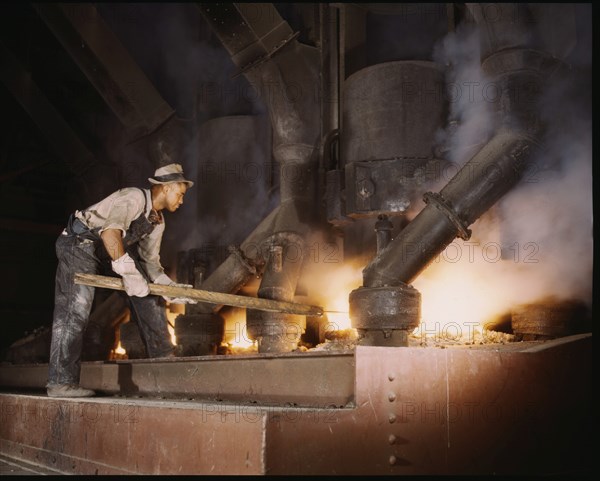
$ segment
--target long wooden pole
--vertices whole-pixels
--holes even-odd
[[[300,315],[321,316],[324,311],[322,307],[267,299],[243,296],[215,292],[191,288],[162,285],[149,283],[150,294],[176,298],[188,298],[213,304],[241,307],[274,312],[280,312]],[[91,274],[75,273],[74,283],[95,287],[124,290],[122,278],[111,277]]]

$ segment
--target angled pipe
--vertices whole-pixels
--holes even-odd
[[[353,324],[367,331],[381,329],[379,318],[383,317],[383,304],[376,299],[382,289],[405,289],[457,236],[467,240],[470,236],[469,226],[518,183],[540,145],[543,130],[537,109],[539,97],[549,76],[556,72],[557,62],[551,55],[533,48],[535,40],[526,24],[528,16],[523,13],[523,6],[514,4],[495,5],[509,21],[498,23],[484,15],[482,7],[475,5],[469,6],[481,28],[482,52],[482,70],[499,86],[500,96],[497,104],[500,126],[496,133],[447,184],[439,193],[426,192],[424,199],[427,205],[400,233],[389,245],[380,252],[363,271],[363,286],[350,294],[350,313]],[[408,320],[402,318],[385,326],[389,331],[413,329],[419,323],[418,312],[413,309]]]
[[[202,4],[198,5],[202,14],[228,51],[233,61],[261,96],[267,105],[273,127],[273,153],[280,166],[280,206],[273,220],[271,234],[264,239],[267,244],[287,252],[291,246],[302,255],[304,248],[304,238],[316,216],[314,202],[318,164],[317,146],[320,135],[319,104],[315,101],[314,90],[319,83],[319,50],[296,42],[296,35],[271,4]],[[281,283],[284,278],[286,286],[284,298],[295,291],[299,276],[298,259],[293,262],[283,261],[277,275],[265,275],[259,290],[259,296],[278,298],[281,290]],[[290,320],[285,316],[264,314],[248,311],[249,317],[261,315],[261,320],[255,324],[284,324]],[[282,343],[261,341],[269,333],[258,331],[259,345],[274,346],[274,350],[290,350],[294,347],[288,342],[284,348]],[[268,258],[269,266],[275,261]]]

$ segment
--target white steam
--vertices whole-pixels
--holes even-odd
[[[546,127],[542,152],[531,160],[533,165],[518,185],[510,191],[489,211],[471,226],[474,235],[468,243],[456,239],[413,283],[423,296],[423,320],[427,322],[472,322],[483,323],[510,310],[516,304],[534,302],[550,297],[560,300],[577,299],[591,306],[593,253],[592,172],[591,78],[587,69],[591,65],[577,65],[562,81],[551,83],[550,78],[540,101],[540,116]],[[447,146],[446,158],[462,166],[487,141],[496,127],[486,81],[480,71],[478,36],[476,32],[463,29],[447,36],[437,47],[436,60],[452,66],[448,81],[464,88],[470,85],[472,96],[463,95],[450,104],[449,128],[439,134],[439,140]],[[591,49],[584,36],[577,49]]]
[[[473,26],[461,25],[456,31],[448,34],[434,49],[434,60],[446,67],[446,92],[445,96],[449,103],[449,111],[448,128],[439,132],[437,140],[447,152],[447,159],[458,166],[464,165],[485,143],[495,128],[492,99],[494,95],[494,86],[483,74],[480,64],[479,30]]]

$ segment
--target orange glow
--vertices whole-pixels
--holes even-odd
[[[325,311],[334,311],[332,312],[326,312],[328,323],[326,330],[330,331],[335,330],[343,330],[351,328],[351,323],[349,315],[349,293],[362,285],[362,268],[364,267],[351,262],[347,262],[343,264],[335,264],[321,265],[310,274],[311,299],[323,307]]]
[[[255,346],[255,342],[249,336],[246,327],[246,310],[242,308],[232,308],[223,314],[225,319],[225,326],[224,343],[234,348],[243,349],[248,349]]]
[[[340,311],[338,312],[326,312],[328,322],[327,331],[334,330],[343,330],[351,328],[351,323],[348,310],[348,298],[349,294],[352,289],[339,294],[334,298],[327,301],[325,308],[328,311]]]
[[[167,328],[170,335],[172,345],[176,347],[177,343],[174,327],[175,325],[175,321],[176,317],[182,313],[180,312],[173,312],[171,309],[176,305],[172,303],[166,311],[168,321]]]
[[[475,332],[482,332],[486,324],[496,319],[510,307],[511,303],[506,297],[506,291],[501,289],[497,280],[502,273],[501,264],[479,261],[476,256],[462,256],[456,259],[449,254],[445,256],[454,261],[450,262],[442,256],[437,259],[413,282],[413,286],[420,291],[422,300],[421,311],[421,325],[412,333],[418,336],[439,337],[452,342],[472,337]]]
[[[120,340],[117,347],[114,351],[116,355],[117,354],[123,355],[126,354],[126,350],[122,347]]]
[[[474,240],[471,246],[456,241],[418,276],[412,284],[421,294],[421,324],[413,333],[418,336],[435,337],[450,341],[464,341],[489,328],[488,323],[495,321],[514,304],[514,293],[517,285],[514,275],[510,276],[513,282],[508,282],[507,266],[498,258],[496,250],[492,248],[500,244]],[[311,266],[306,274],[310,288],[308,301],[323,307],[326,312],[329,324],[325,330],[342,330],[351,328],[349,313],[349,293],[362,285],[362,271],[366,264],[353,261],[341,263],[319,264]],[[507,287],[512,284],[513,289]]]

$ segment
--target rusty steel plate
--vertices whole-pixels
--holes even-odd
[[[308,369],[300,398],[313,396],[313,408],[250,403],[230,386],[230,395],[240,399],[221,403],[110,397],[75,400],[50,399],[44,396],[1,394],[0,450],[3,454],[71,473],[210,474],[335,474],[339,475],[490,474],[550,474],[575,475],[592,472],[592,334],[583,334],[550,341],[447,347],[389,347],[357,346],[355,355],[313,356],[314,365],[296,356],[246,357],[230,364],[245,374],[287,357],[277,368],[261,373],[262,377],[272,377],[270,386],[287,385],[301,366]],[[321,404],[319,369],[333,368],[336,364],[327,365],[328,358],[353,364],[355,383],[350,397],[355,401],[344,408]],[[153,363],[128,363],[128,370]],[[199,360],[190,360],[190,366],[200,367]],[[166,373],[156,376],[160,386]],[[317,381],[310,387],[310,375]],[[142,379],[139,372],[132,379]]]

